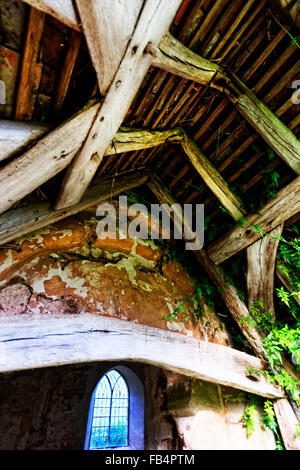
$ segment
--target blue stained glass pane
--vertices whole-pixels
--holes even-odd
[[[127,384],[121,374],[115,370],[111,370],[103,376],[98,384],[95,395],[92,424],[90,442],[90,449],[110,447],[125,446],[128,444],[128,417],[129,395]]]

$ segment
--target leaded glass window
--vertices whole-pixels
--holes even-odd
[[[95,391],[89,447],[89,449],[94,449],[116,447],[128,446],[128,422],[129,400],[129,394],[128,387],[124,378],[117,370],[109,370],[102,378],[99,382]]]

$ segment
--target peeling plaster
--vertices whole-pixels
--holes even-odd
[[[8,250],[7,252],[7,256],[4,262],[0,267],[0,273],[3,272],[12,265],[14,261],[13,257],[13,253],[12,250]]]
[[[36,278],[33,282],[32,285],[33,290],[38,294],[45,293],[45,289],[44,282],[50,280],[54,277],[57,276],[70,288],[74,289],[74,293],[84,298],[88,296],[88,287],[83,287],[85,282],[85,278],[75,277],[72,275],[72,271],[67,266],[63,271],[61,267],[57,268],[53,268],[51,267],[48,271],[47,276],[45,276],[41,279]]]
[[[52,226],[48,226],[48,227],[37,230],[33,232],[30,236],[26,235],[20,237],[16,240],[16,244],[20,245],[24,242],[34,242],[34,240],[36,240],[38,244],[43,245],[44,241],[43,235],[49,234],[51,230]],[[29,248],[35,248],[35,245],[29,245]]]

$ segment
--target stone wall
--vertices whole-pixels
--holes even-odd
[[[275,441],[271,431],[263,428],[260,418],[262,400],[258,400],[258,409],[255,430],[252,436],[247,436],[247,432],[240,419],[250,399],[246,394],[169,372],[159,368],[142,364],[123,363],[136,373],[143,383],[145,396],[145,449],[156,450],[263,449],[275,449]],[[90,364],[71,365],[4,374],[0,374],[0,450],[82,450],[84,446],[85,436],[91,396],[102,375],[116,364],[110,363],[88,363]]]
[[[166,391],[168,406],[168,412],[176,424],[176,428],[184,450],[191,450],[195,449],[206,450],[274,450],[276,446],[273,432],[264,426],[261,417],[263,410],[263,399],[237,390],[193,379],[189,379],[179,375],[167,374],[168,378]],[[248,432],[241,419],[248,406],[254,402],[256,408],[254,431],[252,434]]]

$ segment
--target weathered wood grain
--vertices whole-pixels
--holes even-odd
[[[56,86],[55,94],[52,106],[52,112],[57,113],[61,110],[69,87],[72,74],[79,52],[81,43],[82,35],[76,31],[72,30],[68,39],[66,47],[67,49],[64,59],[63,64],[61,68]]]
[[[36,78],[36,69],[40,44],[44,24],[45,14],[34,8],[30,8],[26,33],[26,37],[24,42],[21,67],[16,100],[15,113],[15,120],[30,120],[34,109],[34,104],[32,95]]]
[[[80,148],[84,141],[98,109],[100,104],[96,104],[83,110],[41,139],[31,148],[19,157],[12,161],[0,170],[0,213],[2,213],[46,181],[64,169],[69,164]]]
[[[285,187],[279,191],[276,198],[272,198],[264,207],[260,209],[259,214],[252,214],[246,217],[245,222],[240,226],[235,227],[207,248],[207,252],[209,257],[214,263],[218,265],[224,261],[256,241],[261,237],[260,230],[267,234],[274,229],[299,212],[300,208],[300,177],[298,177]]]
[[[21,152],[28,145],[36,140],[40,138],[49,131],[49,126],[45,125],[38,124],[26,122],[21,122],[6,120],[0,120],[0,161],[4,160],[13,156],[17,152]]]
[[[300,142],[291,130],[260,100],[233,74],[233,81],[240,91],[240,95],[235,105],[239,111],[269,145],[274,151],[278,155],[294,170],[296,174],[300,175]]]
[[[25,2],[32,6],[32,7],[52,16],[69,27],[79,31],[81,30],[78,20],[77,16],[76,11],[73,5],[72,0],[22,0]]]
[[[149,173],[146,169],[138,169],[126,171],[112,177],[108,176],[100,178],[89,187],[81,201],[77,204],[71,207],[57,211],[53,210],[49,201],[39,201],[16,208],[6,212],[0,216],[0,245],[8,242],[14,240],[19,237],[75,214],[88,208],[99,204],[121,193],[142,185],[147,181]]]
[[[265,237],[258,240],[247,248],[247,272],[246,276],[247,290],[247,298],[249,311],[258,300],[263,306],[262,308],[264,312],[268,312],[275,320],[274,299],[274,279],[276,258],[279,239],[274,237],[278,237],[282,234],[283,225],[279,225]]]
[[[223,71],[221,67],[195,53],[176,39],[168,32],[162,39],[158,47],[155,47],[151,44],[149,44],[148,49],[154,56],[153,66],[166,70],[171,73],[178,75],[186,79],[195,81],[202,84],[213,86],[213,82],[217,75],[223,76]]]
[[[279,279],[282,283],[288,290],[290,293],[294,293],[293,298],[300,306],[300,296],[298,293],[297,295],[297,290],[293,285],[291,278],[290,279],[289,269],[282,260],[282,259],[278,258],[276,264],[276,274]]]
[[[0,213],[4,211],[38,187],[44,182],[65,168],[80,149],[92,124],[100,105],[99,103],[92,103],[59,127],[55,129],[39,141],[22,155],[0,170],[0,179],[2,183],[0,190]],[[122,127],[115,135],[107,149],[105,150],[104,155],[110,155],[158,146],[166,142],[179,143],[184,136],[184,130],[177,128],[161,131],[155,131],[144,129],[134,129]],[[37,126],[30,123],[18,123],[10,121],[0,121],[0,160],[7,158],[14,152],[19,151],[38,136],[48,131],[48,126]],[[9,139],[2,143],[2,138]]]
[[[2,321],[0,336],[0,371],[5,372],[28,369],[86,362],[123,360],[146,363],[161,367],[203,380],[228,386],[271,398],[279,398],[284,397],[284,391],[270,383],[260,374],[254,382],[248,375],[247,370],[248,366],[260,371],[263,367],[263,363],[257,358],[231,348],[191,338],[180,334],[127,321],[84,313],[73,315],[48,319],[42,316],[16,321]]]
[[[154,65],[186,79],[192,80],[218,89],[226,95],[231,100],[238,110],[244,117],[283,160],[298,174],[300,174],[300,142],[290,129],[260,100],[254,94],[234,73],[226,73],[224,69],[216,64],[200,56],[186,47],[179,41],[167,33],[162,40],[159,47],[148,46],[150,50],[155,56]]]
[[[238,326],[242,331],[250,346],[258,357],[265,360],[265,352],[261,342],[261,338],[259,332],[248,323],[245,319],[250,317],[250,313],[245,304],[238,294],[237,290],[227,279],[222,269],[214,264],[208,257],[205,249],[193,251],[200,265],[208,275],[218,290],[220,296],[224,302]],[[176,207],[176,201],[158,177],[154,173],[147,182],[147,185],[155,195],[161,204],[165,203]],[[174,219],[174,223],[179,223],[179,229],[183,226],[182,213],[179,211]],[[193,230],[185,226],[186,231],[186,235]],[[186,225],[189,225],[187,220]]]
[[[101,94],[105,95],[116,73],[136,24],[141,9],[143,4],[143,0],[103,0],[77,0],[76,3],[83,27],[83,31],[88,45],[90,54],[97,76]]]
[[[232,216],[237,221],[247,214],[240,199],[233,194],[226,182],[217,170],[213,166],[200,150],[194,141],[186,135],[186,136],[181,142],[181,146],[192,164],[196,170],[203,179],[205,183],[211,190],[219,200],[223,206]]]
[[[98,168],[107,147],[122,123],[128,109],[142,82],[144,77],[153,61],[153,57],[144,51],[149,42],[158,45],[162,37],[166,32],[182,0],[173,0],[169,2],[162,0],[147,0],[139,19],[129,45],[113,81],[98,113],[83,147],[72,164],[69,168],[62,184],[61,190],[55,206],[58,209],[77,203],[81,198]],[[73,191],[76,186],[76,192]]]
[[[275,400],[274,405],[274,409],[276,416],[277,421],[280,428],[280,431],[284,444],[286,450],[300,450],[300,436],[296,434],[298,433],[299,422],[288,400],[284,398]]]

